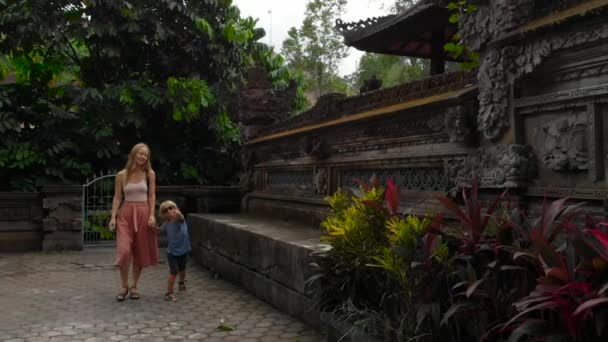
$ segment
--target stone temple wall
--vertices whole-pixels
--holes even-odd
[[[83,250],[82,214],[82,187],[77,185],[57,185],[44,187],[41,192],[0,192],[0,253],[11,252],[72,250]],[[242,195],[242,189],[237,186],[157,186],[157,205],[165,200],[170,199],[176,202],[184,214],[193,213],[229,213],[238,212]],[[164,245],[164,234],[159,240],[160,245]]]
[[[438,208],[434,198],[439,194],[454,194],[477,177],[483,191],[489,194],[508,188],[520,204],[536,208],[544,196],[551,198],[569,196],[576,200],[587,201],[589,209],[599,214],[605,214],[604,204],[608,194],[608,42],[608,6],[597,1],[488,0],[479,2],[479,9],[463,19],[459,32],[467,45],[481,53],[479,68],[469,73],[452,73],[352,97],[336,94],[325,95],[315,107],[295,118],[283,119],[256,129],[256,133],[247,137],[243,157],[246,166],[244,184],[250,189],[243,203],[244,211],[296,218],[316,225],[328,211],[322,198],[340,188],[355,187],[354,177],[366,180],[375,175],[382,181],[392,178],[401,190],[402,210],[423,214]]]

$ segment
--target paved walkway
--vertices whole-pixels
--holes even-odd
[[[178,302],[170,303],[163,300],[168,269],[164,258],[159,266],[144,269],[139,286],[141,299],[116,302],[114,298],[118,290],[119,280],[118,271],[112,266],[114,249],[104,248],[78,252],[21,254],[17,255],[0,254],[0,341],[173,341],[301,341],[323,341],[316,331],[302,323],[280,312],[228,282],[214,278],[211,274],[193,262],[189,262],[187,280],[188,292],[178,297]],[[222,331],[217,328],[222,324],[234,327],[233,331]]]

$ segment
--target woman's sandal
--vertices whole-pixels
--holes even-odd
[[[187,291],[186,290],[185,282],[179,282],[178,285],[178,290],[181,292]]]
[[[167,292],[164,297],[165,300],[168,301],[175,302],[177,301],[177,297],[171,292]]]
[[[123,286],[124,291],[120,292],[116,297],[116,300],[119,302],[121,302],[125,300],[129,292],[129,288],[127,286]]]
[[[130,288],[130,299],[136,300],[140,298],[139,294],[137,290],[137,287],[134,286]]]

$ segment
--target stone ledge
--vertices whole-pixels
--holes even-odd
[[[309,267],[309,254],[326,246],[318,241],[322,233],[301,224],[241,214],[190,214],[188,218],[189,229],[192,237],[193,253],[197,261],[219,273],[223,277],[242,286],[263,300],[282,310],[315,326],[319,326],[319,313],[312,297],[305,287],[305,282],[311,274]]]

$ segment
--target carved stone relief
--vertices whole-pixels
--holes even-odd
[[[465,45],[476,51],[480,51],[487,43],[499,38],[504,34],[517,28],[535,18],[541,16],[570,7],[586,0],[490,0],[487,5],[479,7],[477,10],[463,16],[460,25],[460,31],[461,37]]]
[[[446,113],[444,119],[444,123],[450,142],[467,142],[471,139],[475,129],[474,120],[474,116],[477,109],[477,106],[471,103],[466,103],[453,106],[446,109]]]
[[[528,187],[525,194],[529,195],[541,197],[555,197],[559,198],[570,197],[580,199],[605,200],[608,196],[608,190],[601,189],[595,188],[596,189],[574,188],[546,187]]]
[[[315,194],[321,195],[325,195],[327,191],[327,173],[326,168],[317,168],[314,178],[314,189]]]
[[[490,188],[518,188],[527,186],[528,182],[536,175],[537,170],[534,156],[529,146],[513,144],[511,145],[497,145],[478,149],[477,152],[462,159],[454,160],[448,163],[447,170],[452,186],[459,188],[470,187],[473,179],[478,178],[481,187]]]
[[[542,154],[541,159],[547,168],[560,172],[578,170],[588,170],[588,165],[587,114],[583,113],[574,114],[570,113],[565,117],[556,119],[548,122],[535,130],[536,145]]]
[[[375,169],[343,170],[340,174],[340,186],[345,187],[357,187],[358,185],[353,179],[360,179],[366,181],[375,176],[382,185],[386,184],[389,178],[396,184],[398,188],[402,190],[423,191],[436,191],[445,192],[447,189],[447,181],[443,167],[401,167],[399,168],[389,168],[383,169],[379,168]]]
[[[273,189],[287,189],[302,192],[314,192],[313,175],[311,171],[286,171],[274,171],[268,172],[267,187]]]
[[[512,81],[508,79],[508,69],[516,50],[513,46],[497,50],[492,50],[487,53],[481,63],[478,74],[479,84],[479,112],[477,118],[477,124],[478,128],[483,134],[485,138],[490,140],[499,138],[504,129],[509,126],[508,105],[509,88]]]
[[[315,160],[320,161],[337,154],[382,150],[411,146],[469,141],[475,130],[476,101],[468,99],[465,103],[437,108],[423,113],[419,111],[405,112],[371,121],[338,126],[323,130],[313,131],[309,133],[263,143],[250,148],[256,151],[256,155],[259,161],[275,161],[311,157]]]
[[[481,6],[475,11],[463,16],[459,31],[461,35],[463,42],[474,51],[478,51],[483,48],[486,44],[507,32],[514,29],[528,21],[534,12],[534,0],[491,0],[488,6]]]
[[[553,82],[561,82],[573,80],[580,79],[588,77],[594,77],[608,74],[608,64],[604,64],[599,66],[566,72],[560,73],[554,76],[552,79]]]
[[[329,146],[325,137],[318,134],[314,134],[308,139],[308,143],[306,149],[306,153],[311,156],[317,159],[324,159],[328,157],[331,151]]]
[[[504,131],[509,125],[508,109],[509,103],[509,91],[514,82],[524,75],[533,72],[537,66],[541,64],[547,56],[558,50],[567,49],[608,38],[608,23],[599,21],[593,24],[585,25],[576,24],[567,29],[554,30],[544,36],[528,40],[517,46],[496,46],[485,51],[481,60],[478,73],[479,85],[479,98],[480,106],[477,118],[478,128],[485,138],[491,140],[499,139]],[[486,43],[499,38],[505,33],[530,20],[534,7],[534,0],[497,0],[466,17],[461,27],[461,35],[465,43],[473,49],[483,49]],[[605,15],[605,12],[597,15]]]

